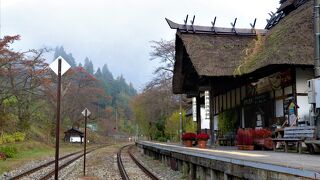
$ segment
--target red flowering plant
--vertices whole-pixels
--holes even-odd
[[[237,145],[243,145],[244,143],[244,130],[241,128],[240,127],[237,131],[236,139],[237,143]]]
[[[267,129],[255,129],[254,132],[254,144],[259,147],[263,147],[268,149],[272,149],[272,140],[271,135],[272,137],[272,131]]]
[[[184,141],[188,140],[192,140],[192,141],[196,139],[196,134],[194,133],[188,132],[190,133],[183,133],[182,136],[182,140]]]
[[[197,140],[201,140],[206,141],[209,139],[209,135],[205,133],[201,133],[197,135],[196,138]]]
[[[236,137],[237,143],[239,145],[253,145],[254,130],[252,129],[240,129],[242,128],[238,129]]]
[[[254,137],[255,139],[259,139],[268,138],[272,136],[272,131],[271,131],[267,129],[255,129],[254,133]]]
[[[252,129],[247,129],[246,131],[245,129],[244,136],[244,145],[253,145],[254,139],[254,130]]]

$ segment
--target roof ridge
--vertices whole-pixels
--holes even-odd
[[[165,18],[168,24],[171,29],[175,29],[180,32],[182,33],[199,34],[210,34],[229,35],[240,35],[249,36],[264,35],[268,32],[267,31],[266,29],[257,29],[253,28],[249,29],[245,28],[232,28],[209,26],[189,25],[183,24],[179,24],[172,21],[167,18]]]

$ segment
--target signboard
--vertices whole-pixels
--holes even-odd
[[[201,119],[201,129],[210,129],[210,119],[206,119],[206,115],[204,114],[206,114],[205,109],[203,106],[201,108],[200,106],[200,111],[201,117],[200,115]]]
[[[85,116],[86,114],[87,111],[87,117],[90,116],[91,112],[86,108],[82,111],[82,115]]]
[[[60,58],[61,60],[61,75],[63,75],[71,66],[60,56],[57,58],[49,65],[50,69],[52,69],[55,73],[56,74],[58,75],[58,62]]]
[[[204,106],[205,110],[205,120],[209,120],[210,122],[210,95],[209,91],[205,91],[205,108]]]
[[[243,104],[244,106],[249,105],[254,105],[263,104],[267,102],[268,100],[269,102],[270,97],[269,93],[265,93],[263,94],[262,94],[252,97],[245,98],[243,101]]]
[[[196,99],[194,96],[192,99],[192,109],[193,121],[197,121],[197,105],[196,102],[197,104]]]

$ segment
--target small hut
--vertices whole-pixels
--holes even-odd
[[[84,133],[79,130],[72,127],[72,128],[64,132],[65,134],[64,141],[66,142],[77,143],[81,143],[83,142],[84,134]]]

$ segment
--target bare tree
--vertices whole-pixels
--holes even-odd
[[[155,76],[146,86],[146,90],[155,87],[164,86],[168,88],[171,88],[171,84],[173,75],[173,69],[175,61],[175,47],[174,40],[169,40],[169,41],[161,39],[160,41],[151,41],[152,45],[151,46],[152,50],[150,54],[151,58],[149,59],[153,61],[157,60],[159,62],[159,66],[153,72]]]

